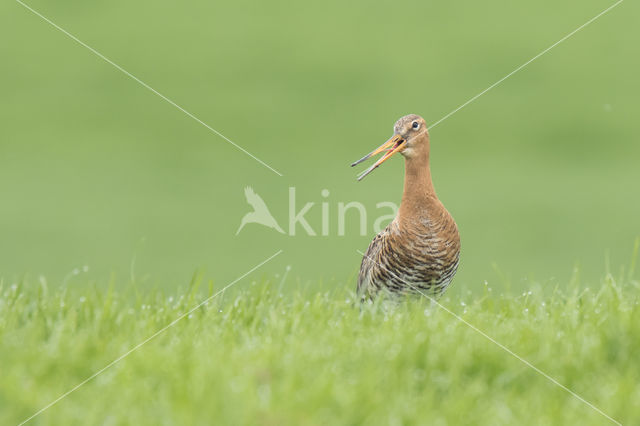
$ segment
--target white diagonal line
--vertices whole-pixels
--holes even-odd
[[[451,315],[493,343],[523,363],[546,378],[553,383],[563,389],[582,402],[590,407],[594,410],[614,423],[622,426],[622,424],[608,415],[600,409],[543,371],[499,342],[494,339],[447,308],[436,300],[394,273],[394,272],[377,262],[369,256],[359,250],[355,250],[361,255],[367,258],[375,264],[386,269],[385,270],[392,274],[398,279],[437,305]]]
[[[513,75],[561,43],[614,8],[625,0],[619,0],[568,34],[529,60],[518,67],[514,70],[497,81],[452,111],[429,126],[431,129],[474,101],[481,96]]]
[[[176,108],[232,145],[270,170],[280,176],[284,176],[281,173],[227,137],[176,103],[147,84],[131,73],[70,33],[31,7],[20,0],[15,1],[36,15],[73,40],[93,53],[123,73]]]
[[[23,425],[63,399],[73,392],[105,371],[168,329],[187,316],[192,313],[217,296],[251,273],[279,255],[284,251],[280,250],[257,265],[227,285],[217,292],[205,299],[200,303],[185,313],[179,316],[170,323],[156,332],[115,359],[104,367],[93,374],[60,396],[17,425],[19,426]]]

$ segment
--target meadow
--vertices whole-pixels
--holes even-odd
[[[442,306],[493,337],[624,425],[640,422],[638,295],[634,243],[640,235],[639,55],[638,2],[624,1],[454,114],[449,113],[615,3],[600,0],[519,2],[329,1],[312,3],[195,0],[190,3],[42,1],[0,3],[0,292],[0,425],[19,423],[231,282],[233,286],[37,417],[31,424],[226,424],[608,424],[610,420],[530,368],[444,310],[420,298],[398,306],[358,306],[352,294],[362,255],[373,236],[380,203],[400,203],[403,161],[394,158],[360,183],[349,164],[389,138],[394,121],[409,112],[422,115],[430,125],[432,174],[438,195],[458,223],[462,240],[461,266]],[[249,186],[262,197],[284,233],[251,223],[238,232],[242,217],[251,210],[243,191]],[[355,212],[346,215],[344,233],[339,232],[339,203],[359,202],[368,213],[365,233]],[[289,222],[309,202],[306,218],[315,235],[298,225],[294,236]],[[280,254],[240,281],[234,281],[276,252]]]
[[[640,282],[629,278],[630,271],[621,276],[607,274],[596,286],[584,286],[578,279],[552,290],[536,284],[523,294],[498,291],[487,283],[480,298],[470,291],[459,297],[444,296],[439,306],[421,297],[397,305],[380,303],[360,305],[353,293],[340,289],[323,292],[303,290],[280,294],[278,281],[252,280],[213,298],[220,289],[195,276],[190,287],[174,292],[119,293],[113,286],[105,290],[49,289],[46,282],[0,286],[0,424],[18,424],[140,343],[147,342],[30,421],[33,425],[86,424],[119,425],[205,425],[209,424],[276,425],[360,424],[375,425],[568,425],[637,424],[640,420],[640,365],[636,360],[640,349]],[[493,343],[461,320],[481,330],[586,400],[584,403]],[[160,334],[154,334],[181,316],[181,320]]]

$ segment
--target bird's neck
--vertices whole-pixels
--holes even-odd
[[[428,146],[421,152],[416,152],[412,156],[405,159],[405,166],[404,189],[401,203],[398,214],[398,219],[401,225],[409,225],[426,217],[433,213],[440,203],[436,195],[431,176],[429,161],[429,152]]]

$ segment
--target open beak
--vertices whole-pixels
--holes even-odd
[[[393,155],[396,153],[401,151],[405,148],[406,142],[400,135],[395,135],[377,149],[376,149],[359,160],[351,164],[352,167],[357,165],[377,154],[386,151],[386,153],[371,166],[360,174],[357,179],[359,181],[361,180]]]

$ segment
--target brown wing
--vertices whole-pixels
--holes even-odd
[[[389,238],[391,223],[386,228],[374,237],[363,257],[358,277],[357,288],[357,292],[362,295],[367,292],[369,286],[373,285],[372,281],[375,269],[380,267],[380,254],[387,238]]]

